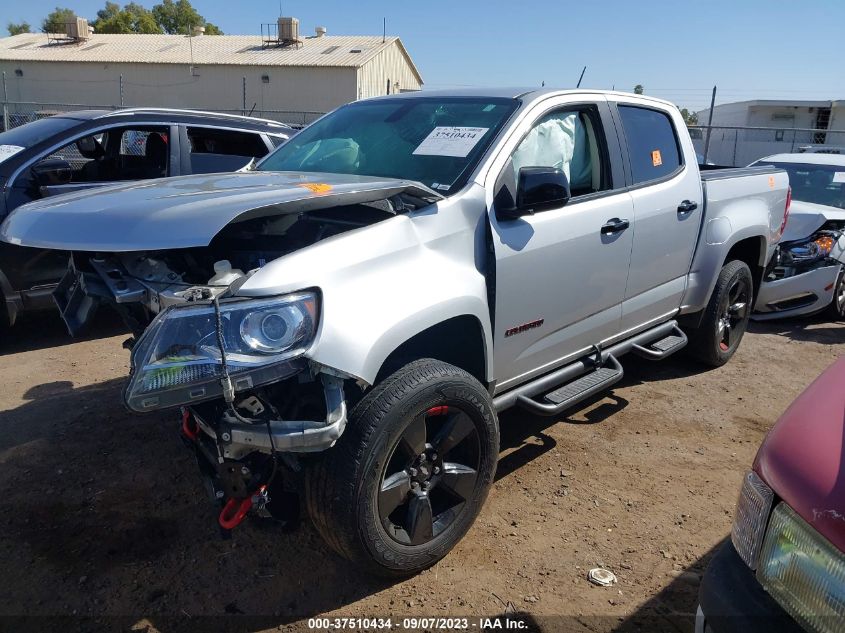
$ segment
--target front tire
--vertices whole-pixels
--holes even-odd
[[[398,576],[416,573],[436,563],[452,549],[470,528],[487,496],[495,474],[499,445],[498,422],[489,394],[477,380],[459,368],[430,358],[408,363],[371,390],[351,411],[348,427],[335,446],[323,453],[310,467],[305,480],[306,504],[315,526],[330,547],[349,560],[379,575]]]
[[[695,330],[689,333],[689,352],[696,359],[706,365],[713,367],[719,367],[727,363],[736,351],[747,328],[752,308],[753,296],[753,279],[748,264],[738,260],[734,260],[725,264],[721,270],[699,327]]]
[[[845,267],[842,267],[838,275],[834,290],[833,299],[826,311],[827,316],[833,320],[840,321],[845,319]]]

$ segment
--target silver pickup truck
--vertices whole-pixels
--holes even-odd
[[[71,264],[54,297],[71,332],[81,329],[99,304],[114,305],[134,332],[126,405],[137,413],[181,406],[183,431],[221,508],[219,524],[230,531],[248,514],[283,517],[291,490],[300,490],[316,527],[334,550],[374,572],[392,575],[418,572],[444,556],[470,528],[493,482],[499,448],[498,412],[516,405],[536,414],[553,416],[612,385],[624,375],[620,357],[629,352],[657,361],[685,347],[710,367],[726,363],[740,343],[757,290],[789,210],[787,173],[774,168],[712,169],[700,175],[692,144],[677,107],[643,96],[597,91],[499,91],[409,93],[353,103],[323,117],[245,173],[181,177],[79,193],[20,207],[0,227],[1,239],[20,245],[73,251]]]

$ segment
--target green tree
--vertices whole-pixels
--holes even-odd
[[[697,113],[688,111],[688,108],[681,108],[680,112],[683,119],[688,126],[693,126],[698,124],[698,117]]]
[[[8,22],[7,26],[8,31],[11,36],[26,33],[31,33],[31,28],[29,23],[25,21],[19,23]]]
[[[107,1],[105,7],[97,13],[97,19],[92,23],[97,33],[163,33],[162,29],[156,22],[152,12],[140,5],[133,2],[128,4],[121,8],[119,4]]]
[[[206,27],[205,33],[209,35],[218,35],[223,34],[219,27],[207,21],[191,4],[188,0],[162,0],[162,3],[152,6],[152,13],[156,22],[166,34],[190,34],[192,28],[202,26]]]
[[[56,7],[42,22],[41,28],[44,33],[64,33],[66,28],[65,24],[76,21],[77,16],[73,9]]]
[[[633,90],[634,94],[643,94],[644,92],[644,88],[641,84],[637,84],[634,88]]]

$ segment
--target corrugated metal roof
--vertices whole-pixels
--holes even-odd
[[[0,61],[42,61],[73,62],[223,65],[294,66],[305,67],[360,67],[385,48],[397,44],[418,76],[417,71],[398,37],[389,37],[383,42],[381,36],[338,36],[306,37],[300,47],[262,47],[262,37],[233,35],[188,37],[179,35],[113,34],[94,34],[89,40],[76,44],[49,44],[45,34],[22,34],[0,39]]]

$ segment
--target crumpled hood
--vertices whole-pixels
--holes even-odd
[[[793,200],[790,207],[790,214],[781,241],[791,241],[809,237],[828,220],[845,220],[845,210],[836,207],[801,201]]]
[[[108,186],[49,198],[21,206],[11,213],[0,226],[0,239],[13,244],[62,250],[117,252],[160,250],[206,246],[221,229],[234,220],[307,211],[334,206],[380,200],[405,192],[433,202],[443,197],[417,182],[387,178],[317,173],[268,172],[249,172],[195,175]]]
[[[798,397],[772,428],[761,446],[755,459],[754,469],[776,494],[781,498],[816,530],[841,550],[845,550],[845,356],[833,364]]]

